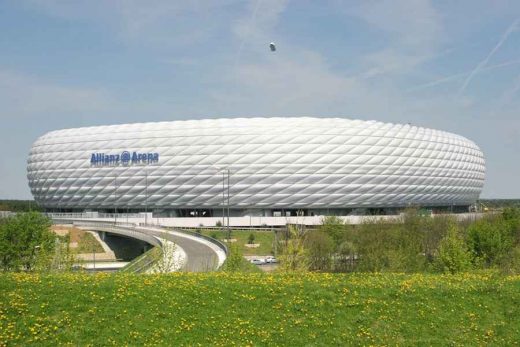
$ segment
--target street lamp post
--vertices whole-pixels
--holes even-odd
[[[222,227],[221,225],[222,231],[225,226],[225,173],[226,172],[222,171],[223,178],[222,183]]]
[[[226,206],[227,212],[227,238],[229,241],[231,233],[230,228],[230,169],[228,168],[222,168],[215,165],[211,165],[219,171],[222,171],[223,177],[223,202],[222,207],[223,215],[222,219],[224,223],[224,215],[225,193],[225,183],[226,171],[227,173],[227,202]]]
[[[228,167],[227,172],[227,228],[228,240],[230,241],[231,236],[230,225],[230,171]]]
[[[148,178],[147,171],[145,168],[145,225],[147,225],[147,208],[148,190]]]
[[[114,179],[114,214],[114,224],[117,224],[117,176],[115,176]]]

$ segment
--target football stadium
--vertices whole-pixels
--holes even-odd
[[[150,212],[169,217],[222,216],[226,205],[232,216],[346,215],[360,211],[385,213],[411,206],[464,211],[479,198],[485,179],[485,163],[483,153],[475,143],[459,135],[417,126],[338,118],[284,117],[258,118],[231,118],[141,123],[88,127],[51,131],[36,140],[29,153],[27,171],[29,186],[37,203],[50,212],[120,211],[135,212]]]

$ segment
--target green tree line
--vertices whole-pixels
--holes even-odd
[[[289,228],[287,234],[280,239],[278,247],[282,249],[281,268],[288,270],[295,269],[315,271],[331,272],[435,272],[452,273],[474,269],[497,268],[508,273],[520,273],[520,209],[506,207],[501,214],[490,215],[478,220],[458,222],[451,216],[421,216],[417,210],[408,210],[399,222],[391,222],[380,220],[372,220],[360,225],[347,225],[338,217],[325,217],[317,229],[303,231],[293,226]]]
[[[32,200],[0,200],[0,211],[22,212],[35,211],[41,211],[41,208]]]

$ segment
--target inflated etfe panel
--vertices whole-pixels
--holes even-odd
[[[485,164],[482,152],[473,142],[459,135],[415,126],[336,118],[306,118],[243,118],[160,122],[89,127],[52,131],[42,136],[34,143],[28,158],[28,178],[31,191],[38,203],[45,207],[76,208],[148,207],[157,208],[216,208],[221,206],[223,173],[230,172],[230,202],[232,208],[291,208],[386,207],[414,205],[464,205],[474,203],[481,192],[485,177]]]

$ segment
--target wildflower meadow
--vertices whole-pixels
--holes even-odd
[[[520,276],[506,276],[490,271],[451,275],[429,274],[345,274],[311,273],[272,274],[258,273],[178,273],[153,275],[64,273],[60,274],[8,273],[0,274],[0,346],[27,345],[176,345],[225,346],[236,345],[253,346],[272,345],[295,346],[372,345],[516,345],[520,340]]]

